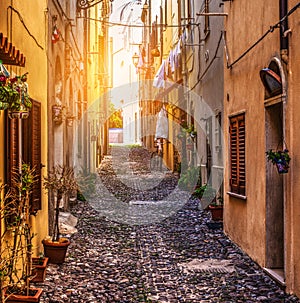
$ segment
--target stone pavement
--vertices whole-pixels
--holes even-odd
[[[296,297],[287,294],[272,280],[245,254],[226,237],[222,231],[220,224],[213,224],[207,211],[199,210],[197,199],[188,199],[177,209],[172,207],[167,217],[162,207],[158,208],[165,214],[158,220],[149,221],[127,221],[130,211],[136,219],[136,213],[142,212],[145,217],[151,205],[156,203],[169,205],[168,196],[175,192],[174,196],[181,195],[176,188],[176,178],[166,171],[161,182],[153,188],[148,186],[148,181],[134,187],[127,185],[122,186],[122,174],[115,174],[117,166],[111,165],[113,159],[108,157],[103,163],[98,179],[96,193],[85,202],[79,202],[72,210],[73,214],[78,217],[78,233],[72,235],[66,262],[62,265],[49,265],[46,280],[42,285],[44,291],[41,302],[99,303],[114,302],[124,303],[135,302],[171,303],[190,302],[204,303],[209,302],[271,302],[300,302]],[[115,206],[103,212],[95,201],[107,200],[106,206],[109,200],[103,193],[103,187],[110,185],[115,197],[118,196],[119,201],[111,201],[115,205],[122,203],[136,208],[140,211],[135,213],[134,208],[121,208],[124,217],[113,216],[114,211],[119,211]],[[147,166],[142,166],[138,174]],[[149,173],[145,170],[145,177]],[[123,217],[127,223],[122,222]],[[135,166],[139,164],[130,163]]]

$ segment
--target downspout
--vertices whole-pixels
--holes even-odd
[[[288,29],[288,19],[287,17],[281,22],[280,27],[280,53],[282,61],[286,64],[288,63],[288,48],[289,46],[288,35],[286,34]],[[287,0],[279,0],[279,5],[280,13],[279,11],[280,16],[280,20],[285,16],[287,15],[288,11],[288,5]]]
[[[288,62],[288,50],[289,46],[288,35],[288,19],[287,15],[288,11],[288,0],[279,0],[279,8],[280,20],[284,19],[280,24],[280,53],[281,59],[287,66]],[[282,91],[283,95],[282,112],[283,117],[282,121],[283,125],[282,124],[283,139],[285,143],[286,129],[286,114],[287,92],[287,81],[284,81],[285,77],[284,76],[284,71],[282,71]],[[294,264],[294,254],[287,255],[287,252],[284,248],[283,255],[283,262],[284,278],[286,281],[287,271],[287,265],[286,261],[289,257],[291,264]],[[283,179],[283,198],[284,210],[288,196],[287,191],[287,183]],[[283,213],[283,225],[284,231],[286,228],[286,214],[285,210]],[[294,271],[291,267],[289,271],[289,276],[294,276]],[[285,246],[285,239],[282,244]],[[289,278],[291,282],[295,280]],[[294,285],[292,285],[291,289],[294,289]],[[284,234],[284,240],[285,238],[285,232]],[[291,232],[291,237],[293,237],[292,234]]]
[[[181,121],[182,119],[187,122],[188,118],[187,114],[188,110],[188,96],[186,96],[184,91],[184,87],[187,87],[187,80],[186,59],[186,52],[185,41],[183,41],[182,45],[182,49],[181,54],[182,52],[182,69],[181,71],[183,83],[182,86],[179,91],[179,105],[180,109],[185,111],[185,115],[180,117]],[[184,24],[183,30],[181,29],[179,33],[180,35],[180,39],[186,28],[185,26],[186,22],[185,0],[181,0],[180,3],[180,13],[179,17],[180,25]],[[187,155],[186,146],[186,140],[182,140],[182,158],[181,167],[182,171],[185,171],[188,167]]]

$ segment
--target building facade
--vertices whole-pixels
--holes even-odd
[[[87,109],[87,103],[85,93],[86,78],[85,67],[85,55],[84,51],[86,27],[86,21],[78,11],[76,0],[63,2],[55,0],[45,2],[46,18],[47,70],[47,83],[46,81],[48,116],[47,115],[48,131],[48,167],[51,171],[55,166],[60,165],[72,167],[76,167],[78,172],[84,171],[89,163],[87,127],[87,122],[85,116]],[[52,230],[52,225],[54,216],[55,200],[53,193],[49,192],[49,229]],[[69,205],[67,198],[60,207],[68,211]]]
[[[121,131],[122,139],[116,140],[125,144],[139,144],[141,139],[140,128],[141,121],[140,118],[139,85],[140,74],[132,59],[134,55],[138,56],[140,47],[143,42],[143,24],[141,20],[142,3],[138,2],[127,3],[117,2],[113,2],[112,7],[112,12],[110,16],[110,21],[108,25],[109,31],[111,51],[112,88],[110,92],[110,101],[113,105],[116,111],[120,111],[123,125]]]
[[[225,11],[228,15],[225,20],[226,34],[225,38],[226,60],[225,69],[224,106],[225,176],[224,180],[225,200],[224,228],[229,237],[235,242],[274,278],[290,292],[300,294],[299,267],[299,236],[297,232],[297,219],[299,215],[298,194],[297,189],[299,181],[297,175],[298,141],[295,132],[298,122],[294,115],[300,110],[297,101],[299,76],[297,44],[299,40],[298,29],[299,3],[283,1],[230,1],[225,3]],[[270,150],[283,152],[286,148],[291,158],[288,173],[280,174],[271,162],[267,161],[266,152]]]
[[[34,193],[31,200],[31,212],[36,216],[31,216],[33,231],[36,235],[33,239],[34,254],[42,252],[41,240],[48,234],[48,224],[44,224],[48,219],[48,202],[47,197],[42,189],[42,176],[46,173],[48,161],[47,105],[47,50],[48,46],[45,38],[47,35],[47,18],[45,18],[47,5],[46,1],[36,1],[31,5],[30,12],[25,3],[20,2],[12,4],[12,1],[1,1],[0,6],[0,59],[7,70],[9,74],[8,78],[13,78],[16,76],[21,76],[27,73],[28,93],[32,101],[32,106],[27,119],[16,118],[12,119],[9,118],[8,110],[0,110],[0,130],[1,134],[0,149],[0,178],[1,184],[11,184],[12,180],[12,172],[20,167],[24,162],[35,168],[38,179],[34,186]],[[31,17],[35,14],[35,18]]]

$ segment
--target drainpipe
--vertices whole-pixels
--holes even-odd
[[[282,61],[287,64],[288,62],[288,49],[289,45],[288,40],[288,35],[286,34],[288,29],[288,18],[285,18],[285,20],[281,22],[280,27],[280,53]],[[287,0],[279,0],[280,17],[280,21],[284,16],[286,16],[288,11],[288,7]]]
[[[181,72],[182,76],[183,84],[179,91],[181,92],[179,94],[180,98],[179,105],[180,109],[182,109],[187,113],[188,111],[188,96],[184,96],[184,88],[182,87],[187,87],[187,79],[186,58],[186,53],[185,40],[182,46],[182,68]],[[182,171],[185,171],[188,167],[187,155],[186,146],[186,140],[182,140],[182,158],[181,167]],[[185,26],[186,23],[186,19],[185,0],[181,0],[180,3],[180,23],[182,26],[182,22]],[[183,118],[187,123],[188,118],[187,114],[185,114]],[[180,35],[184,34],[181,30]],[[184,30],[187,28],[184,26]]]

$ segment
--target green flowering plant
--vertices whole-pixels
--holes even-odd
[[[0,75],[0,109],[4,110],[7,109],[11,111],[19,111],[29,109],[32,107],[32,102],[30,97],[28,93],[28,86],[26,82],[27,80],[27,72],[21,76],[17,76],[13,78],[9,78],[4,75]]]
[[[271,149],[266,152],[267,160],[273,162],[271,163],[275,164],[280,162],[285,163],[288,165],[291,159],[289,155],[289,151],[286,149],[282,150],[284,151],[278,150],[280,151],[274,151]]]
[[[291,159],[289,155],[289,153],[287,149],[276,151],[274,151],[271,149],[266,152],[267,158],[267,160],[272,162],[273,164],[277,166],[278,173],[283,174],[288,172],[289,167],[289,163]]]

